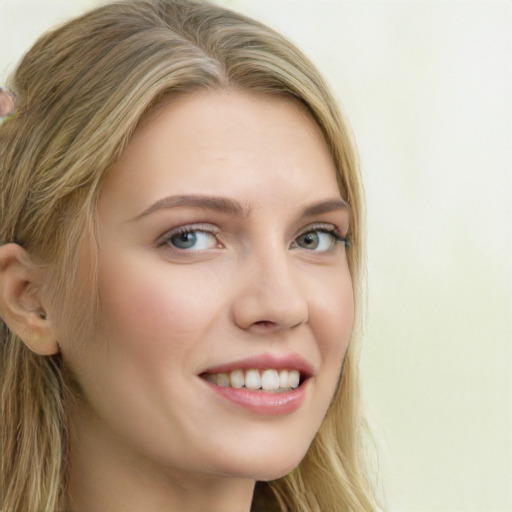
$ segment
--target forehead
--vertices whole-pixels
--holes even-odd
[[[138,196],[144,195],[143,201],[149,203],[168,193],[231,194],[240,195],[257,189],[267,194],[284,197],[287,188],[294,188],[301,193],[294,200],[306,201],[316,191],[322,195],[339,195],[334,162],[320,129],[305,107],[292,98],[249,94],[236,91],[202,91],[176,97],[162,106],[139,127],[120,159],[113,167],[105,183],[100,201],[115,194],[121,194],[132,203],[140,203]]]
[[[186,138],[195,145],[202,136],[202,147],[206,146],[210,140],[214,145],[220,142],[240,142],[244,137],[249,144],[251,136],[258,135],[263,136],[270,135],[276,130],[283,128],[291,134],[295,127],[301,131],[307,131],[320,144],[324,145],[325,141],[318,125],[305,105],[297,99],[289,96],[239,90],[207,90],[176,94],[165,99],[144,116],[131,141],[132,150],[142,138],[146,141],[165,129],[173,139],[182,143]]]

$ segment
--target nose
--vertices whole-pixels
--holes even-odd
[[[299,269],[294,268],[289,256],[284,252],[279,254],[267,254],[263,256],[249,258],[245,263],[240,273],[239,283],[236,296],[233,304],[233,314],[236,325],[242,329],[261,334],[291,329],[307,322],[309,317],[308,302],[303,287],[301,287]]]

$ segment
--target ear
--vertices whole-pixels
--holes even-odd
[[[37,268],[32,261],[29,254],[19,245],[11,243],[0,246],[0,315],[11,331],[17,334],[31,350],[40,355],[52,355],[60,350],[43,300],[40,293],[43,275],[42,270]]]

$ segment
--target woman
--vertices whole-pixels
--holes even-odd
[[[2,206],[0,307],[4,324],[2,383],[2,512],[111,511],[369,511],[376,507],[363,460],[357,362],[363,273],[362,192],[353,147],[334,102],[314,67],[295,47],[266,26],[216,6],[183,0],[120,2],[101,7],[43,36],[23,59],[9,86],[20,102],[18,115],[4,123],[0,129]]]

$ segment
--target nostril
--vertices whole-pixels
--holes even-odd
[[[275,325],[275,323],[270,321],[262,320],[263,321],[258,321],[254,323],[254,325],[258,325],[262,327],[271,327]]]
[[[283,297],[267,288],[262,289],[252,288],[247,291],[244,287],[243,292],[233,298],[233,320],[237,326],[245,330],[250,330],[262,334],[266,334],[277,331],[290,329],[306,323],[308,319],[308,304],[306,298],[296,292],[293,297]]]

